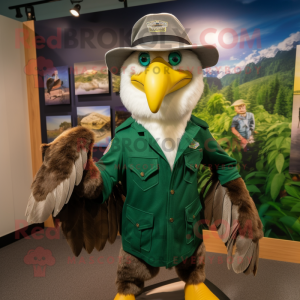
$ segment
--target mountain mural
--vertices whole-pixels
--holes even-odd
[[[296,47],[288,51],[278,51],[275,57],[267,58],[262,58],[259,62],[255,64],[253,63],[247,64],[243,71],[240,72],[240,74],[228,74],[222,77],[221,82],[223,87],[227,86],[237,80],[239,85],[260,78],[267,76],[272,75],[279,72],[287,72],[291,74],[294,74],[295,67]],[[293,81],[288,80],[288,84],[292,88]]]

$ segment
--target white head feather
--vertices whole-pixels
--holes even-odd
[[[132,117],[139,123],[143,125],[152,135],[156,139],[166,156],[172,169],[178,147],[179,141],[183,134],[188,121],[194,108],[198,102],[202,94],[204,88],[202,66],[196,54],[189,50],[180,50],[182,60],[178,65],[173,67],[174,70],[186,70],[191,72],[193,76],[191,81],[185,86],[165,96],[157,113],[152,113],[148,105],[146,94],[134,87],[131,81],[132,74],[139,74],[147,69],[139,64],[139,56],[140,52],[135,52],[128,57],[123,64],[122,68],[120,84],[120,95],[122,102],[128,111],[132,113]],[[167,63],[170,51],[157,52],[155,51],[150,52],[150,62],[157,57],[162,57]],[[175,141],[164,143],[166,139]]]

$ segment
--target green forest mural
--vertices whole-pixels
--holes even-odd
[[[203,94],[197,106],[193,111],[194,115],[204,120],[209,124],[211,133],[225,151],[237,160],[239,170],[257,207],[264,226],[264,235],[268,237],[300,241],[300,175],[289,173],[293,98],[293,88],[294,80],[296,47],[288,51],[279,51],[274,57],[261,59],[257,64],[250,63],[238,74],[228,74],[220,78],[209,76],[204,78],[205,85]],[[253,113],[255,118],[255,127],[254,142],[248,151],[242,148],[238,139],[231,131],[232,119],[237,114],[231,104],[242,98],[246,102],[247,112]],[[209,167],[202,166],[199,170],[200,175],[199,186],[199,192],[206,183],[210,175]]]

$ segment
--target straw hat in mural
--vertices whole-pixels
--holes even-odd
[[[182,50],[191,50],[196,53],[201,62],[203,68],[211,67],[217,64],[219,56],[218,50],[212,45],[198,45],[192,44],[187,34],[185,29],[178,19],[174,15],[166,13],[162,13],[158,14],[148,14],[137,21],[133,26],[131,38],[131,47],[121,47],[113,49],[107,52],[105,56],[106,63],[110,71],[115,74],[119,74],[122,64],[133,51],[159,51]]]
[[[235,106],[245,105],[249,104],[242,99],[238,99],[240,100],[236,100],[231,106]]]

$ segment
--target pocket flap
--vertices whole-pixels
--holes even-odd
[[[190,205],[185,208],[186,216],[186,218],[188,222],[194,222],[197,216],[201,210],[202,209],[202,205],[200,201],[200,198],[197,197]]]
[[[193,155],[191,158],[191,155],[185,155],[185,163],[186,167],[187,167],[191,170],[195,172],[198,168],[199,167],[198,164],[196,168],[196,164],[195,159],[193,159]]]
[[[154,216],[153,218],[153,213],[149,213],[133,207],[127,204],[126,212],[126,216],[132,223],[132,224],[136,226],[138,230],[148,229],[153,227],[153,222]]]
[[[158,170],[158,167],[157,158],[144,158],[146,157],[140,158],[134,158],[130,157],[129,160],[129,168],[138,175],[141,180],[145,180],[153,173],[157,170]]]

